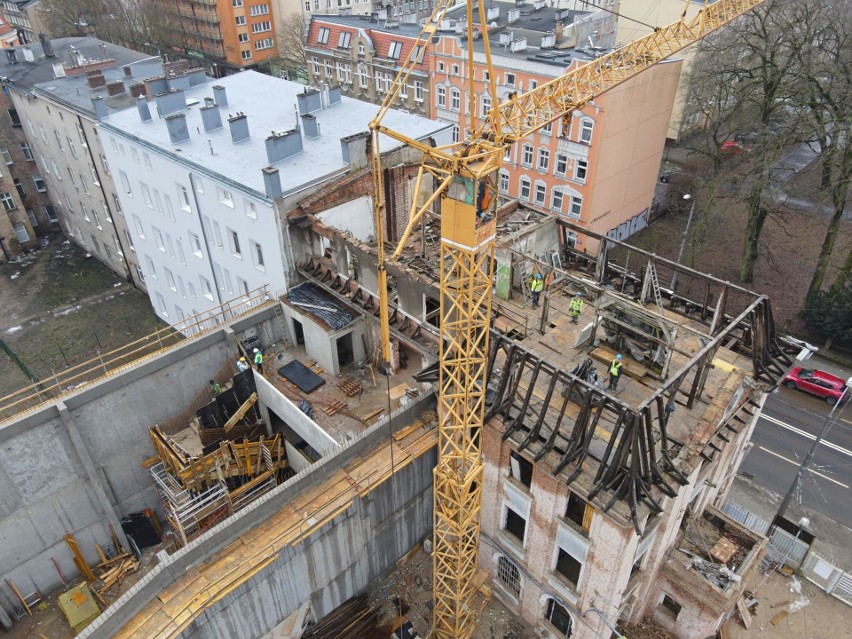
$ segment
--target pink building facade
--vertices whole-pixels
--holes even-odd
[[[680,61],[660,64],[615,88],[573,114],[567,127],[557,121],[509,148],[499,178],[499,192],[502,201],[519,200],[579,224],[593,231],[622,240],[647,225],[680,71]],[[474,68],[469,70],[465,39],[447,35],[437,38],[430,58],[431,98],[430,118],[456,123],[455,135],[461,137],[469,127],[478,127],[489,109],[507,98],[511,92],[526,92],[557,77],[567,70],[588,61],[585,56],[574,57],[573,51],[553,51],[552,62],[540,61],[542,57],[523,50],[514,54],[502,54],[512,46],[504,46],[495,38],[492,47],[497,96],[490,95],[484,53],[474,49]],[[476,96],[472,106],[465,88],[471,75]]]

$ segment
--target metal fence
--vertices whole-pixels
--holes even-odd
[[[728,501],[722,506],[722,511],[736,521],[755,532],[769,537],[767,552],[792,567],[800,569],[804,577],[828,593],[852,607],[852,576],[818,555],[803,541],[752,513],[733,502]]]

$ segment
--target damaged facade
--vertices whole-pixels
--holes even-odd
[[[606,631],[597,611],[612,623],[652,619],[681,638],[715,634],[742,592],[745,577],[758,566],[765,543],[719,512],[766,395],[792,361],[787,346],[776,338],[768,299],[612,240],[589,237],[603,248],[596,256],[573,248],[572,236],[589,232],[549,215],[513,204],[499,211],[494,277],[495,293],[483,451],[486,484],[479,563],[493,578],[494,593],[528,622],[553,636],[594,637]],[[300,273],[377,324],[375,252],[366,229],[360,232],[324,213],[300,210],[296,219],[310,241],[302,247]],[[415,230],[399,262],[389,264],[393,352],[415,353],[426,361],[435,362],[439,224],[435,215]],[[531,310],[524,280],[535,271],[543,273],[548,284],[541,310]],[[616,353],[623,353],[625,374],[616,392],[604,390],[604,382]],[[701,294],[684,297],[660,286],[677,270]],[[584,293],[585,307],[578,324],[571,324],[567,304],[576,291]],[[414,377],[420,381],[436,381],[436,365]],[[720,555],[717,546],[733,549]]]

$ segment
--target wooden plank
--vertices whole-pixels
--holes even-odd
[[[257,402],[258,396],[256,392],[255,392],[246,400],[224,425],[224,429],[226,433],[232,429],[246,414],[251,407]]]
[[[783,621],[788,615],[788,610],[785,609],[776,614],[769,622],[773,625],[777,625]]]
[[[744,625],[747,630],[750,629],[752,622],[752,618],[751,614],[746,606],[742,597],[741,597],[736,601],[736,606]]]

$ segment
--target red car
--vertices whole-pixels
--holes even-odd
[[[794,367],[788,372],[783,381],[784,385],[792,389],[799,389],[824,399],[830,405],[837,404],[846,389],[845,380],[829,373],[819,370]],[[850,393],[847,392],[847,398]]]

